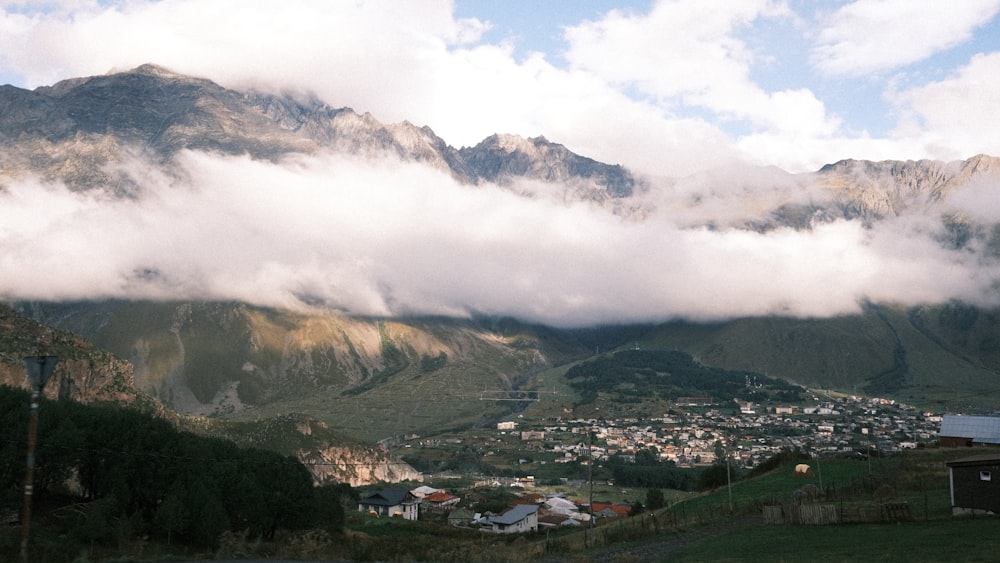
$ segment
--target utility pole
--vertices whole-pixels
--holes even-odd
[[[726,447],[726,459],[727,479],[727,483],[729,506],[729,511],[731,515],[733,512],[733,501],[731,483],[730,456],[728,449]]]
[[[50,355],[48,356],[28,356],[24,358],[28,380],[31,387],[31,400],[29,416],[28,441],[22,520],[21,557],[22,563],[29,563],[28,546],[30,534],[31,507],[33,494],[33,486],[38,420],[38,410],[40,398],[45,385],[53,373],[59,356]]]
[[[590,514],[590,528],[591,542],[593,539],[593,532],[595,516],[593,508],[593,466],[594,460],[592,448],[593,448],[593,427],[588,428],[588,470],[589,492],[589,504],[588,506]]]

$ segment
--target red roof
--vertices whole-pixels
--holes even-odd
[[[443,503],[449,500],[455,499],[456,497],[445,492],[440,491],[431,494],[424,497],[426,501],[437,503]]]
[[[593,513],[598,513],[605,509],[609,508],[620,516],[628,516],[632,509],[630,505],[606,503],[601,503],[595,502],[593,506]]]

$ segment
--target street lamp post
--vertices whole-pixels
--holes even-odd
[[[30,531],[31,508],[33,493],[33,485],[37,436],[39,400],[45,385],[53,373],[55,366],[58,361],[58,356],[50,355],[46,356],[28,356],[24,358],[28,381],[31,387],[31,401],[29,417],[28,442],[22,520],[21,555],[22,563],[28,563],[28,546]]]

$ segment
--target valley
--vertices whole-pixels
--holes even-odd
[[[174,530],[215,553],[240,544],[239,525],[252,520],[257,542],[323,522],[345,536],[361,558],[372,559],[379,531],[405,538],[442,533],[445,515],[419,529],[354,511],[358,489],[437,482],[501,510],[517,500],[511,491],[579,497],[595,482],[614,519],[660,488],[699,521],[742,523],[713,490],[746,479],[745,513],[757,518],[763,497],[787,499],[792,479],[785,464],[808,461],[844,485],[849,503],[870,503],[875,483],[910,471],[904,495],[924,493],[924,473],[939,479],[944,458],[935,441],[943,414],[995,414],[1000,408],[1000,223],[987,207],[1000,180],[1000,158],[983,154],[950,161],[839,160],[807,173],[746,164],[673,179],[593,160],[545,137],[497,133],[455,148],[425,125],[381,122],[368,112],[333,106],[311,94],[239,89],[148,63],[130,70],[70,79],[30,90],[0,87],[0,264],[0,381],[11,404],[24,403],[24,356],[50,353],[61,358],[44,403],[66,419],[46,421],[59,469],[38,487],[52,504],[48,531],[71,547],[132,543],[150,532],[169,547]],[[128,450],[115,452],[139,473],[159,455],[170,461],[152,493],[135,492],[102,446],[128,437]],[[4,509],[17,501],[22,416],[10,408],[5,459]],[[301,518],[283,493],[265,494],[271,468],[294,473]],[[196,478],[190,460],[212,460],[220,472]],[[924,494],[924,517],[944,515],[944,502]],[[660,535],[664,528],[641,517],[629,525]],[[933,469],[902,467],[910,457],[934,459]],[[659,512],[673,526],[687,517],[666,505]],[[246,497],[260,507],[250,517],[238,500]],[[184,455],[160,452],[153,434]],[[219,494],[179,493],[190,483]],[[188,505],[211,527],[202,534]],[[498,541],[507,556],[524,545]],[[481,547],[456,533],[455,546]],[[73,483],[84,467],[91,483]]]
[[[537,563],[876,561],[1000,561],[996,515],[1000,510],[1000,384],[1000,0],[955,3],[905,0],[617,0],[545,2],[343,0],[0,0],[0,563],[134,563],[160,561],[329,561]]]

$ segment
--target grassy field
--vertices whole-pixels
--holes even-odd
[[[735,482],[731,489],[725,487],[698,495],[670,497],[671,506],[657,513],[660,530],[650,531],[650,517],[619,522],[605,522],[598,526],[587,550],[583,531],[558,536],[558,543],[567,554],[578,553],[574,560],[645,561],[853,561],[862,560],[922,562],[941,561],[1000,561],[1000,518],[956,518],[951,516],[946,461],[970,455],[969,450],[931,448],[911,451],[896,457],[863,461],[840,459],[822,459],[812,479],[795,478],[790,465],[761,476]],[[910,517],[907,521],[824,525],[764,525],[761,515],[764,504],[794,503],[794,491],[811,482],[818,485],[821,472],[827,496],[815,501],[849,507],[877,507],[883,502],[907,503]],[[975,454],[998,452],[976,449]]]
[[[1000,560],[1000,520],[993,518],[973,519],[943,519],[885,524],[862,524],[831,526],[767,526],[741,530],[679,549],[670,554],[669,561],[676,562],[710,561],[721,562],[794,562],[802,561],[851,562],[863,560],[890,562],[994,562]]]

